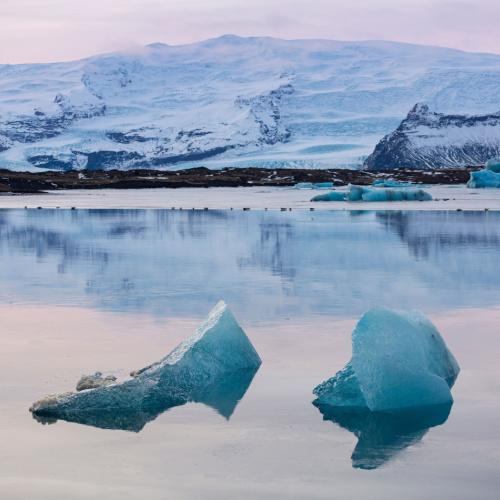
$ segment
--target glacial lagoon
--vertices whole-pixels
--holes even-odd
[[[8,498],[129,498],[278,499],[385,498],[494,499],[500,486],[499,366],[500,338],[500,212],[234,211],[13,209],[0,211],[0,312],[2,319],[0,361],[0,492]],[[220,298],[227,302],[264,361],[252,376],[227,381],[229,387],[216,389],[199,402],[166,406],[151,414],[102,415],[96,420],[76,422],[33,418],[27,408],[43,395],[72,389],[81,375],[99,370],[125,379],[130,371],[160,359],[194,330]],[[312,388],[342,368],[351,353],[351,332],[362,313],[377,306],[420,310],[434,322],[462,368],[453,390],[454,406],[396,416],[321,410],[312,405]]]

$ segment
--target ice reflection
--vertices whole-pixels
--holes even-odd
[[[161,414],[174,407],[186,404],[185,400],[176,400],[168,395],[163,395],[156,390],[153,397],[148,397],[142,404],[140,410],[108,409],[110,410],[67,412],[60,419],[72,422],[104,429],[122,430],[136,432],[140,432],[146,424],[154,420]],[[225,419],[229,420],[250,386],[258,368],[256,369],[247,369],[227,374],[224,378],[192,395],[190,402],[201,403],[212,408]],[[33,418],[44,425],[57,423],[58,418],[33,414]]]
[[[353,467],[361,469],[375,469],[383,465],[405,449],[419,442],[430,428],[444,424],[449,416],[451,405],[436,406],[391,413],[379,413],[361,409],[356,410],[331,407],[319,407],[324,419],[335,423],[353,433],[359,439],[351,456]]]
[[[223,296],[244,320],[272,320],[278,317],[317,314],[356,315],[377,304],[410,310],[417,302],[420,309],[467,307],[500,303],[500,283],[496,277],[500,244],[500,213],[431,212],[271,212],[135,210],[4,210],[0,215],[0,300],[19,302],[74,304],[121,311],[143,311],[160,315],[186,316],[194,310],[206,308]]]

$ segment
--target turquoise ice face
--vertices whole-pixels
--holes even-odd
[[[352,334],[352,358],[345,368],[333,377],[316,388],[314,392],[318,397],[316,404],[339,407],[364,408],[374,412],[401,410],[451,404],[453,400],[450,390],[459,372],[459,366],[435,326],[422,314],[415,312],[401,312],[383,308],[371,310],[363,315]]]

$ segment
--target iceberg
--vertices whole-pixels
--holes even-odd
[[[400,188],[411,187],[415,185],[413,183],[398,181],[394,179],[377,179],[373,181],[372,186],[375,187],[396,188]]]
[[[425,316],[416,312],[400,312],[381,308],[371,310],[364,314],[352,334],[352,358],[343,369],[334,376],[316,387],[313,392],[318,398],[313,402],[317,406],[326,406],[368,410],[372,412],[396,411],[452,404],[453,400],[450,390],[454,383],[459,372],[458,364],[436,328]]]
[[[379,202],[408,201],[431,201],[433,196],[421,189],[414,189],[404,188],[400,189],[392,188],[378,188],[359,186],[350,186],[346,199],[350,201]]]
[[[477,171],[471,172],[467,187],[472,188],[500,188],[500,173],[498,173],[492,169],[485,169]]]
[[[485,163],[485,169],[496,173],[500,173],[500,157],[496,157],[489,160]]]
[[[60,419],[106,428],[138,431],[148,422],[167,409],[190,402],[199,402],[211,406],[226,418],[230,417],[240,399],[244,395],[261,363],[259,355],[225,303],[221,301],[213,309],[206,320],[191,337],[184,341],[160,361],[132,373],[132,378],[120,383],[108,383],[80,391],[48,396],[34,403],[29,409],[37,419],[45,423]]]
[[[314,196],[311,200],[312,202],[333,201],[345,201],[345,192],[332,191],[330,192]]]
[[[316,183],[306,182],[302,182],[294,185],[294,189],[332,189],[333,187],[333,182],[324,182]]]
[[[382,202],[405,201],[431,201],[433,196],[421,189],[407,188],[407,187],[399,189],[393,188],[366,187],[364,186],[349,185],[347,192],[333,191],[313,197],[311,201],[315,202],[322,201],[340,201],[363,202]]]

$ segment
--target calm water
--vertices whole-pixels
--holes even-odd
[[[273,212],[126,210],[4,210],[0,212],[0,443],[0,498],[29,498],[290,499],[426,498],[459,499],[498,498],[500,462],[500,213],[446,212]],[[264,361],[254,378],[238,385],[227,408],[215,394],[204,403],[182,405],[113,430],[61,421],[41,424],[27,410],[31,402],[46,394],[71,390],[81,374],[99,370],[125,377],[129,371],[159,359],[195,328],[220,298],[227,301]],[[311,404],[313,387],[339,370],[350,357],[350,334],[361,313],[376,305],[421,310],[435,322],[463,369],[453,390],[455,401],[450,413],[416,415],[403,421],[361,416],[323,415]]]

